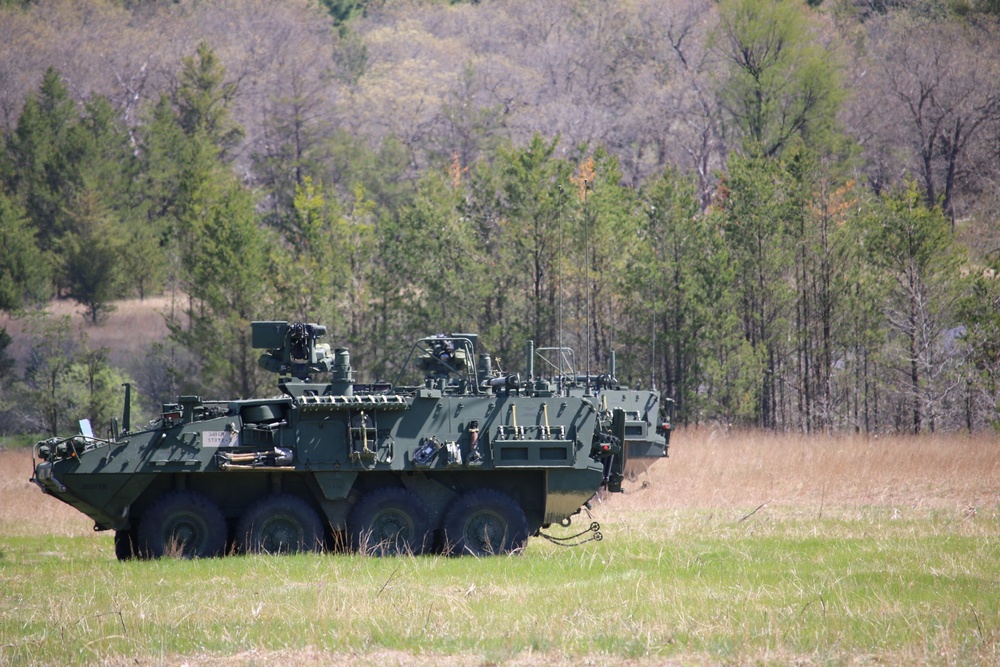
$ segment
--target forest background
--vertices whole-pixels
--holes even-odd
[[[1000,369],[1000,4],[995,0],[656,0],[306,1],[221,0],[214,1],[0,1],[0,307],[28,350],[18,357],[9,332],[0,333],[0,434],[69,430],[80,416],[103,424],[120,408],[121,382],[133,381],[149,412],[181,392],[231,398],[274,393],[250,349],[249,322],[263,318],[327,323],[332,345],[349,347],[361,380],[393,379],[410,341],[435,332],[474,331],[507,368],[521,370],[524,344],[574,347],[580,367],[603,373],[615,349],[619,379],[656,386],[676,401],[676,422],[798,431],[923,432],[997,428]],[[125,357],[91,342],[121,299],[163,297],[167,336]],[[54,298],[82,306],[83,333],[43,308]]]

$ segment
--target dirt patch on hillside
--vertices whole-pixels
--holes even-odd
[[[144,299],[133,299],[116,302],[116,309],[100,324],[94,325],[85,320],[83,307],[70,300],[58,300],[51,302],[44,311],[56,317],[68,316],[76,336],[85,336],[89,347],[93,349],[108,348],[111,363],[120,367],[128,367],[151,343],[164,340],[168,334],[165,315],[175,312],[180,313],[186,304],[184,295],[177,294]],[[0,314],[0,329],[6,329],[13,340],[8,352],[17,364],[17,371],[21,373],[30,354],[32,343],[32,334],[28,329],[28,318],[19,319],[7,314]]]

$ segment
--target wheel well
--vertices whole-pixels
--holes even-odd
[[[157,499],[166,493],[176,490],[192,490],[206,496],[218,505],[229,523],[236,522],[253,503],[266,495],[283,494],[300,497],[307,502],[323,517],[324,513],[314,485],[310,485],[307,474],[272,473],[199,473],[180,475],[165,475],[157,477],[130,505],[130,522],[134,526]],[[277,476],[277,483],[272,479],[272,475]]]
[[[345,502],[325,500],[310,473],[273,473],[280,476],[277,484],[271,479],[272,475],[261,473],[196,473],[157,476],[130,506],[130,523],[135,527],[150,506],[162,495],[173,490],[188,489],[201,493],[218,504],[231,527],[257,498],[277,492],[297,496],[307,501],[325,519],[326,531],[332,535],[338,528],[337,517],[349,510],[361,495],[382,487],[408,488],[418,495],[430,508],[436,525],[440,526],[441,519],[455,498],[472,490],[486,488],[498,490],[512,497],[524,510],[532,535],[542,526],[545,505],[546,481],[545,471],[536,470],[436,471],[421,472],[383,471],[359,474]],[[343,503],[343,508],[333,509]]]

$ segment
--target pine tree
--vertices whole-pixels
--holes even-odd
[[[477,243],[473,223],[458,212],[464,190],[461,179],[433,171],[422,179],[413,202],[397,216],[385,216],[379,220],[378,255],[385,270],[375,273],[372,286],[381,296],[375,316],[385,337],[379,336],[384,345],[392,344],[399,348],[411,343],[416,331],[418,335],[478,330],[482,293],[493,277],[483,269],[485,260]]]
[[[871,266],[883,274],[888,284],[888,301],[884,307],[891,337],[900,407],[897,428],[908,428],[917,434],[925,429],[935,431],[943,414],[941,407],[947,396],[946,389],[953,384],[945,380],[957,363],[946,334],[957,326],[956,307],[965,283],[958,272],[964,256],[951,234],[949,223],[940,208],[927,208],[916,184],[911,181],[905,190],[894,192],[878,200],[865,223],[865,242]],[[909,412],[908,424],[903,412]]]
[[[66,392],[67,381],[66,376],[83,342],[73,337],[70,316],[55,318],[43,312],[29,314],[24,328],[32,337],[31,352],[24,375],[25,394],[31,415],[35,422],[32,428],[42,428],[52,436],[57,436],[64,425],[69,426],[70,420],[79,407],[70,400]]]
[[[584,352],[583,362],[593,369],[607,369],[609,352],[621,341],[626,327],[621,295],[627,271],[635,255],[640,225],[633,192],[621,185],[622,175],[616,158],[599,148],[580,162],[578,170],[571,180],[577,187],[577,193],[580,197],[576,210],[576,223],[571,236],[572,255],[566,268],[575,286],[574,298],[578,321],[582,324],[579,349]]]
[[[554,157],[558,139],[548,142],[536,135],[524,149],[508,146],[500,149],[493,163],[480,163],[472,172],[469,183],[469,194],[461,212],[473,223],[482,252],[485,271],[491,278],[482,297],[484,310],[479,329],[492,343],[500,356],[520,358],[526,339],[533,338],[537,343],[555,340],[558,334],[559,290],[567,286],[561,280],[561,261],[569,251],[572,238],[568,230],[570,202],[569,178],[572,165]]]
[[[761,367],[755,421],[765,428],[777,428],[785,396],[781,378],[787,358],[788,325],[793,297],[787,276],[793,264],[793,240],[789,226],[801,216],[800,202],[789,195],[795,187],[781,162],[757,152],[731,159],[719,213],[734,272],[736,307],[745,339]]]
[[[30,95],[26,101],[9,144],[13,162],[18,167],[12,172],[9,188],[23,206],[29,219],[38,231],[38,245],[44,251],[50,251],[65,229],[65,213],[76,173],[72,168],[73,150],[71,146],[72,130],[79,121],[76,105],[60,75],[54,68],[48,68],[38,91]]]
[[[183,262],[189,280],[187,286],[191,304],[184,314],[188,321],[187,327],[179,317],[167,319],[172,339],[191,352],[197,363],[203,387],[218,395],[248,397],[255,393],[261,381],[256,362],[257,354],[251,347],[250,322],[270,317],[275,298],[266,234],[258,225],[252,196],[232,177],[219,176],[196,185],[197,195],[184,222],[188,237]]]
[[[196,56],[184,58],[178,87],[174,95],[174,103],[177,110],[179,125],[188,136],[201,135],[208,139],[219,151],[221,158],[244,137],[244,129],[233,121],[228,107],[236,92],[236,82],[225,82],[225,68],[205,41],[198,45]]]
[[[43,301],[50,296],[50,280],[48,263],[37,246],[35,230],[21,208],[0,190],[0,256],[3,260],[0,264],[0,311],[10,312],[29,304]]]
[[[724,331],[718,320],[727,310],[731,284],[722,237],[714,227],[712,217],[702,214],[697,180],[668,169],[644,188],[641,194],[646,220],[639,233],[639,242],[634,261],[628,266],[622,294],[627,301],[630,330],[624,349],[642,350],[638,355],[623,355],[627,377],[645,380],[647,370],[651,382],[662,388],[665,395],[676,401],[676,419],[681,423],[698,422],[706,405],[706,364]]]
[[[121,243],[120,221],[100,203],[99,197],[94,191],[86,190],[77,195],[72,210],[67,213],[68,230],[59,241],[57,248],[60,259],[60,283],[64,285],[66,296],[85,306],[88,318],[92,324],[98,324],[117,308],[113,302],[124,294],[122,257],[124,250]]]
[[[970,432],[975,428],[974,415],[983,415],[983,419],[995,429],[1000,430],[1000,278],[1000,255],[994,253],[986,264],[973,275],[971,288],[959,303],[959,311],[965,330],[962,338],[966,346],[966,367],[965,426]]]

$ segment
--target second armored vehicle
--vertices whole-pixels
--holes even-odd
[[[580,370],[574,351],[569,347],[541,347],[536,349],[529,343],[528,358],[536,362],[543,382],[556,387],[559,393],[570,396],[591,397],[605,415],[618,408],[625,412],[623,468],[622,472],[626,478],[635,479],[658,460],[668,456],[673,414],[674,401],[668,397],[664,399],[655,387],[644,389],[640,386],[631,387],[617,379],[616,356],[613,351],[609,354],[610,362],[607,373],[596,374]],[[526,371],[530,378],[535,376],[536,363],[531,363]]]

